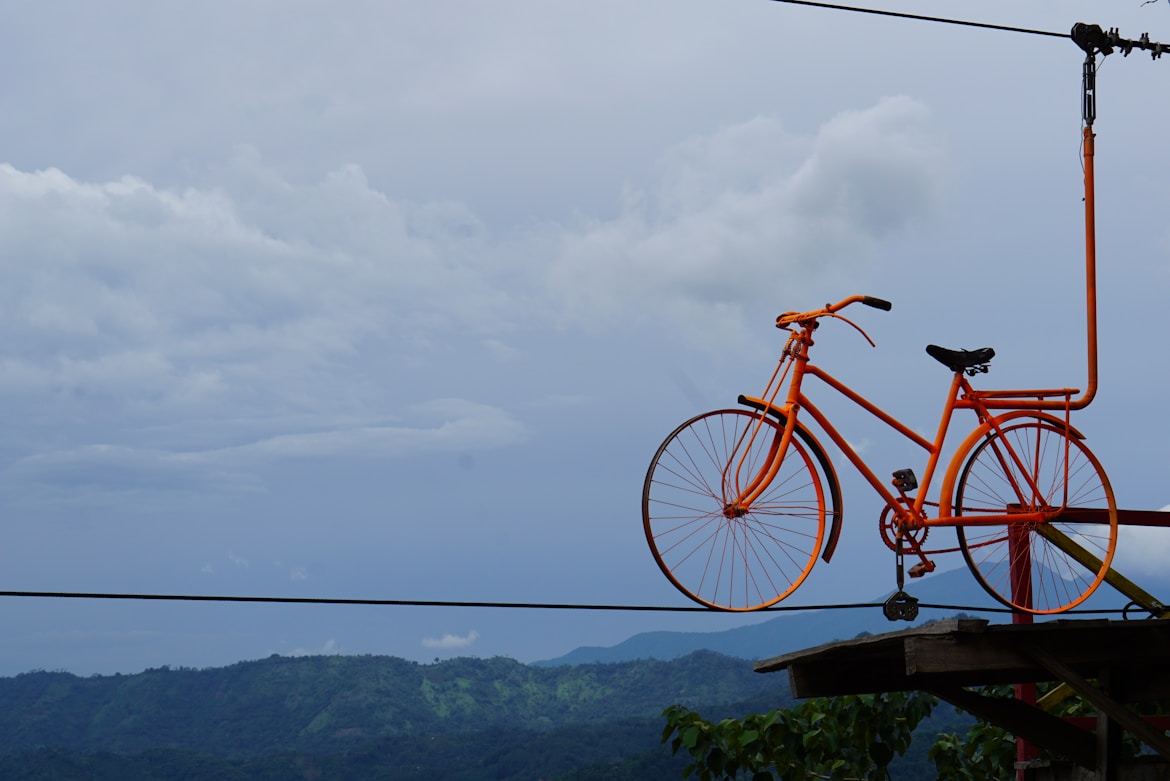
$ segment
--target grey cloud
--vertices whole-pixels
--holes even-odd
[[[297,433],[283,433],[243,444],[200,451],[169,451],[117,445],[89,445],[26,456],[6,469],[3,476],[10,484],[25,483],[85,491],[77,497],[89,502],[102,492],[120,495],[128,490],[163,493],[213,488],[220,490],[256,490],[260,482],[250,472],[265,465],[291,459],[370,458],[399,458],[428,453],[458,453],[511,446],[527,438],[523,425],[504,411],[454,398],[421,404],[412,411],[410,422],[396,425],[374,425]]]
[[[3,480],[14,494],[28,497],[39,503],[86,505],[103,505],[128,499],[132,495],[182,493],[211,490],[230,493],[262,490],[262,485],[255,476],[222,466],[215,468],[201,463],[197,456],[133,446],[99,444],[39,453],[21,458],[3,470]]]
[[[448,398],[416,407],[417,418],[436,421],[431,425],[383,425],[297,434],[282,434],[256,442],[188,456],[194,460],[216,462],[243,462],[281,458],[311,458],[351,455],[367,457],[399,457],[428,452],[458,452],[507,446],[524,440],[524,427],[508,413],[489,406]]]
[[[551,286],[581,315],[651,308],[686,323],[699,311],[718,312],[755,299],[773,286],[764,280],[781,280],[790,289],[820,277],[859,267],[876,240],[915,221],[930,217],[944,189],[948,164],[925,107],[909,98],[889,98],[866,110],[846,112],[827,122],[813,140],[791,135],[775,119],[757,119],[723,129],[709,137],[689,140],[666,155],[660,187],[649,193],[628,191],[621,216],[611,221],[595,221],[565,238],[549,278]]]
[[[829,223],[840,229],[871,239],[881,238],[934,211],[947,179],[947,164],[939,140],[930,131],[930,112],[921,104],[905,96],[887,99],[869,110],[844,112],[825,124],[818,136],[810,156],[792,178],[790,201],[796,213],[803,219]]]
[[[28,173],[0,165],[0,204],[14,224],[0,236],[0,269],[7,281],[0,295],[0,324],[17,336],[3,359],[8,368],[0,382],[11,394],[67,388],[180,403],[260,395],[271,400],[296,387],[318,386],[336,398],[353,394],[336,392],[337,364],[352,362],[373,345],[408,353],[424,333],[435,335],[459,328],[489,338],[508,324],[507,298],[492,281],[499,267],[485,262],[475,218],[456,204],[403,205],[372,189],[357,168],[343,168],[316,185],[295,186],[257,171],[238,196],[219,191],[171,191],[132,178],[103,183],[83,183],[55,170]]]

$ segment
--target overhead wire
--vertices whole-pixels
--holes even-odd
[[[708,607],[623,604],[567,603],[392,599],[216,595],[88,592],[30,591],[2,590],[0,597],[30,598],[120,600],[143,601],[286,604],[470,608],[649,612],[691,612],[714,613],[723,612]],[[883,604],[876,602],[800,605],[776,605],[751,612],[757,613],[883,608]],[[989,607],[928,603],[920,603],[919,608],[965,612],[1020,613],[1008,607]],[[1065,613],[1098,614],[1125,613],[1124,609],[1101,609],[1070,610]]]
[[[969,21],[942,17],[937,17],[878,9],[819,2],[811,0],[770,0],[775,2],[883,16],[898,18],[949,24],[962,26],[1060,38],[1070,38],[1069,33],[1062,33],[1011,26]]]

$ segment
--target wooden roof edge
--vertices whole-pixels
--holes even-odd
[[[1031,636],[1037,638],[1050,637],[1052,642],[1064,637],[1075,637],[1078,632],[1111,629],[1133,632],[1161,634],[1170,631],[1170,619],[1117,620],[1103,619],[1074,619],[1062,618],[1030,624],[991,624],[986,619],[944,619],[917,627],[841,641],[835,641],[811,648],[792,652],[756,662],[753,667],[756,672],[767,673],[783,670],[794,664],[842,657],[861,658],[869,651],[876,656],[884,656],[903,646],[906,641],[921,638],[925,640],[950,635],[959,640],[965,637],[982,636],[999,638],[1007,636]]]
[[[812,648],[792,652],[756,662],[753,671],[760,673],[769,673],[786,669],[790,664],[810,658],[840,652],[846,652],[869,646],[882,646],[900,642],[909,637],[917,637],[950,634],[956,632],[982,632],[988,628],[989,622],[985,619],[962,618],[941,620],[915,627],[845,640],[832,641]]]

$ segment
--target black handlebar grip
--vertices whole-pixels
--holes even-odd
[[[886,311],[890,311],[892,308],[892,303],[882,299],[869,296],[864,296],[862,299],[862,303],[868,306]]]

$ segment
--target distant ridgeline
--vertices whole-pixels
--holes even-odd
[[[861,633],[881,633],[909,627],[903,623],[892,624],[883,614],[880,605],[893,591],[893,569],[891,565],[890,590],[859,601],[871,603],[873,607],[842,610],[821,609],[796,612],[763,613],[761,622],[717,632],[682,632],[660,631],[637,634],[616,645],[608,647],[581,647],[563,656],[536,664],[551,665],[625,661],[635,659],[675,659],[699,649],[710,650],[730,656],[750,660],[764,659],[834,641],[854,637]],[[926,604],[1001,607],[987,596],[966,568],[938,572],[907,584],[907,590]],[[917,623],[953,617],[960,609],[924,609]],[[1119,607],[1125,604],[1103,588],[1099,599],[1094,597],[1093,607],[1112,599]]]
[[[679,778],[684,763],[659,745],[664,707],[678,702],[718,718],[773,709],[790,703],[786,677],[755,674],[747,662],[703,650],[672,661],[646,661],[537,668],[504,658],[462,658],[427,666],[391,657],[360,656],[274,657],[215,669],[152,669],[139,674],[82,678],[59,672],[34,672],[0,680],[0,778],[81,778],[117,781],[180,777],[194,780],[304,778],[422,779],[589,778]]]

